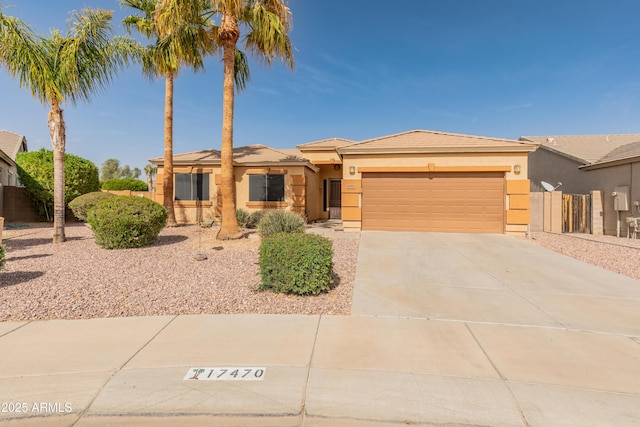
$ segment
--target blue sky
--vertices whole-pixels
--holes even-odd
[[[637,25],[640,1],[634,0],[402,0],[395,2],[376,0],[290,0],[295,25],[291,34],[295,50],[296,70],[292,72],[278,62],[270,68],[251,60],[252,79],[246,91],[236,95],[234,145],[239,146],[259,143],[278,148],[292,148],[299,144],[332,137],[360,140],[413,129],[424,129],[517,139],[524,135],[640,133],[640,32]],[[91,159],[99,168],[108,157],[142,168],[150,157],[162,156],[164,82],[145,80],[136,64],[119,75],[104,93],[98,94],[90,104],[66,105],[67,152]],[[175,84],[174,152],[178,153],[220,147],[222,92],[222,69],[219,57],[208,58],[205,72],[182,71]],[[31,150],[50,146],[45,108],[0,70],[0,128],[26,135]],[[126,14],[117,0],[3,0],[13,8],[3,10],[28,22],[40,33],[65,26],[69,11],[87,6],[115,10],[114,24],[121,33],[120,21]]]

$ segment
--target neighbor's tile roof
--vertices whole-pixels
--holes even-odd
[[[297,145],[297,148],[302,151],[307,150],[331,150],[351,145],[356,143],[355,141],[339,138],[330,138],[327,139],[311,142]]]
[[[600,159],[599,160],[586,166],[603,166],[607,165],[611,163],[617,162],[629,159],[640,158],[640,141],[626,144],[616,148]]]
[[[0,150],[2,151],[13,160],[15,161],[17,153],[21,151],[22,144],[24,143],[24,151],[27,151],[27,145],[26,140],[23,135],[21,135],[8,131],[4,130],[0,130]]]
[[[586,135],[564,136],[525,136],[520,139],[535,142],[548,149],[573,158],[587,164],[598,162],[618,148],[630,143],[640,141],[640,134],[612,134],[608,135]]]
[[[368,153],[415,152],[500,152],[523,151],[535,151],[537,144],[514,140],[433,131],[423,130],[413,130],[411,131],[370,139],[337,150],[341,153],[346,154]]]
[[[278,150],[259,144],[234,148],[234,163],[240,165],[246,164],[277,163],[297,163],[308,164],[309,161],[299,156],[298,150]],[[186,164],[215,165],[220,164],[221,155],[219,150],[209,149],[174,155],[174,164]],[[156,164],[164,164],[163,157],[149,158],[150,162]]]

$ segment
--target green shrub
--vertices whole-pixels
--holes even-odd
[[[0,268],[1,270],[4,266],[5,262],[6,250],[6,246],[0,244]]]
[[[283,233],[305,233],[305,221],[303,217],[290,211],[280,210],[270,210],[263,214],[258,225],[258,232],[263,238],[274,234]]]
[[[246,227],[251,229],[255,229],[264,215],[266,211],[264,210],[258,210],[253,212],[252,212],[249,217]]]
[[[87,214],[90,208],[94,206],[99,202],[107,198],[114,197],[116,196],[110,193],[102,192],[97,191],[85,194],[76,198],[69,203],[69,207],[72,211],[75,216],[80,220],[86,222],[87,220]]]
[[[107,190],[118,191],[122,190],[141,191],[148,191],[148,184],[141,180],[133,178],[119,178],[105,181],[102,186],[102,190]]]
[[[241,209],[237,209],[236,211],[236,215],[238,223],[240,227],[245,227],[246,229],[250,218],[250,213],[245,210]]]
[[[26,188],[28,193],[39,213],[49,220],[53,218],[53,189],[54,185],[53,152],[44,148],[38,151],[18,153],[16,157],[17,169],[20,181]],[[67,204],[78,196],[99,190],[98,169],[91,161],[71,154],[64,154],[65,192],[65,203]]]
[[[294,233],[296,234],[275,234],[263,239],[260,248],[260,265],[262,281],[261,289],[300,295],[317,294],[324,291],[328,291],[333,283],[332,270],[332,241],[326,238],[315,234]]]
[[[133,196],[116,196],[101,201],[88,211],[87,220],[91,227],[98,245],[106,249],[140,247],[153,243],[162,228],[166,225],[167,211],[163,206],[146,198]]]

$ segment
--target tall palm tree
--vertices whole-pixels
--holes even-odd
[[[27,24],[17,18],[5,15],[0,9],[0,65],[4,66],[11,77],[18,79],[20,86],[28,88],[36,99],[49,107],[48,124],[54,155],[54,226],[53,243],[65,242],[64,220],[65,216],[64,185],[64,157],[66,138],[65,124],[61,105],[65,102],[89,101],[94,93],[103,89],[122,68],[139,55],[138,44],[130,38],[114,37],[111,23],[112,11],[86,9],[71,14],[71,25],[64,35],[54,29],[48,37],[37,36]]]
[[[235,90],[234,85],[234,76],[236,72],[238,45],[242,30],[246,31],[243,41],[246,49],[268,65],[276,58],[284,61],[289,67],[294,68],[292,45],[288,35],[291,28],[291,13],[286,4],[288,0],[209,0],[211,17],[218,17],[219,23],[211,27],[211,34],[222,49],[224,71],[223,92],[223,113],[221,159],[222,224],[217,236],[221,240],[240,238],[241,234],[236,218],[235,185],[233,170],[233,123]],[[170,28],[172,22],[191,15],[194,10],[190,5],[190,0],[163,0],[163,3],[171,4],[172,8],[168,7],[158,13],[158,22],[161,29]]]
[[[123,0],[121,4],[137,11],[141,15],[130,15],[124,18],[123,23],[128,32],[134,29],[154,43],[146,47],[143,59],[143,72],[148,78],[165,77],[164,141],[163,192],[163,204],[168,211],[167,226],[177,226],[173,201],[174,176],[173,169],[173,114],[174,80],[183,66],[191,67],[195,71],[204,69],[203,58],[207,55],[214,53],[218,48],[217,41],[211,35],[209,29],[211,25],[208,0],[189,0],[194,13],[174,20],[160,33],[156,18],[161,0]],[[241,73],[237,73],[238,84],[243,87],[246,76]],[[171,7],[171,3],[163,2],[165,7]],[[248,70],[245,64],[240,70]]]

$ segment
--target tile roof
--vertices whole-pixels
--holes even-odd
[[[585,135],[563,136],[523,136],[521,140],[536,142],[548,149],[573,158],[585,164],[598,162],[618,148],[630,143],[640,141],[640,134],[612,134],[608,135]]]
[[[330,138],[326,139],[297,145],[297,148],[302,151],[307,150],[330,150],[343,147],[357,143],[355,141],[339,138]]]
[[[10,158],[15,161],[17,153],[23,151],[27,151],[27,143],[25,137],[21,135],[8,131],[4,130],[0,130],[0,150],[4,152]]]
[[[234,148],[234,163],[238,165],[253,164],[276,163],[294,163],[309,164],[308,160],[304,159],[297,150],[278,150],[259,144]],[[221,155],[219,150],[209,149],[174,155],[174,164],[206,164],[215,165],[220,164]],[[164,161],[162,157],[150,158],[150,162],[156,164],[163,164]]]
[[[616,148],[603,157],[597,161],[585,166],[588,167],[595,166],[605,166],[617,162],[627,160],[640,158],[640,141],[635,142],[623,145]]]
[[[338,149],[339,153],[350,154],[360,153],[423,152],[492,152],[535,151],[537,144],[514,140],[442,132],[425,130],[414,130],[405,132],[371,139]]]

